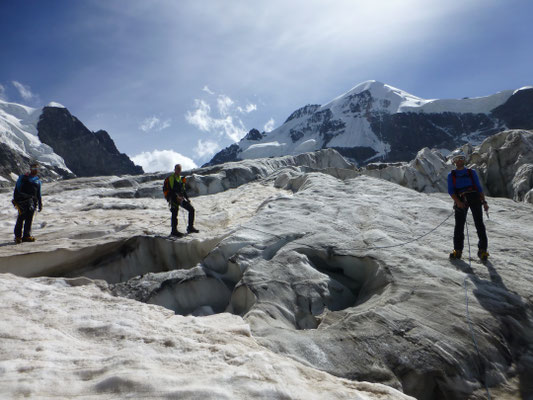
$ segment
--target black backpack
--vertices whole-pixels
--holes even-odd
[[[32,197],[37,197],[39,188],[37,184],[36,183],[31,181],[29,175],[24,175],[21,182],[21,186],[20,191],[25,194],[26,194]]]

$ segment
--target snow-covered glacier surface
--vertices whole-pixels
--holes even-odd
[[[0,210],[0,291],[3,321],[0,325],[0,391],[11,397],[161,398],[368,399],[478,399],[489,393],[495,398],[526,398],[533,393],[531,277],[533,266],[530,242],[533,235],[532,204],[489,196],[490,219],[486,220],[491,256],[487,265],[467,259],[449,262],[453,231],[451,200],[446,193],[422,193],[404,186],[422,183],[422,174],[407,178],[400,185],[365,174],[338,160],[331,150],[304,157],[249,161],[193,171],[190,180],[200,233],[179,239],[168,238],[170,213],[160,193],[163,176],[88,178],[57,182],[44,186],[44,210],[35,216],[35,243],[12,244],[13,209]],[[396,167],[445,175],[448,167],[438,156],[426,150],[413,165]],[[375,169],[387,177],[405,178],[404,170]],[[473,257],[476,241],[472,219],[468,219],[469,239]],[[180,211],[179,228],[184,231],[186,214]],[[0,201],[8,204],[10,193],[0,193]]]

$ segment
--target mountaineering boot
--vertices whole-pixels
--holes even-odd
[[[22,237],[21,241],[24,242],[35,242],[35,238],[32,236],[25,236],[23,237]]]
[[[20,237],[15,237],[14,242],[15,240],[15,244],[19,244],[22,243],[22,238]]]
[[[184,236],[183,233],[182,233],[178,231],[174,231],[172,232],[171,232],[170,236],[178,237],[182,237]]]
[[[454,250],[450,253],[449,258],[452,259],[461,259],[462,253],[463,252],[458,250]]]
[[[193,227],[189,227],[187,230],[188,233],[199,233],[199,230]]]
[[[489,257],[489,253],[487,251],[483,249],[479,249],[477,254],[481,261],[483,262],[487,261],[488,257]]]

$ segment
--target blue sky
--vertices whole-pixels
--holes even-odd
[[[533,1],[517,0],[220,0],[0,0],[0,36],[2,40],[0,68],[0,97],[5,100],[36,107],[55,101],[64,105],[90,129],[108,131],[120,150],[148,169],[170,170],[173,163],[182,162],[185,167],[204,164],[217,151],[236,141],[251,129],[269,130],[282,124],[293,111],[307,104],[324,104],[370,78],[381,81],[423,98],[450,98],[477,97],[533,84],[533,43],[530,26],[533,13]]]

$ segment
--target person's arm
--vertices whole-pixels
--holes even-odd
[[[38,210],[39,212],[42,211],[42,205],[41,188],[41,182],[42,181],[38,180]]]
[[[458,208],[465,208],[465,204],[455,193],[451,195],[452,199],[454,200],[455,204]]]
[[[474,170],[472,170],[472,174],[474,181],[474,183],[480,194],[484,193],[483,192],[483,189],[480,183],[479,178],[476,171]]]
[[[448,192],[453,200],[454,200],[455,205],[459,208],[465,208],[465,205],[457,195],[455,192],[455,188],[453,186],[453,180],[451,172],[448,176]]]
[[[485,211],[488,211],[489,207],[487,201],[486,202],[485,196],[483,192],[481,192],[479,193],[481,202]]]
[[[20,175],[16,183],[13,194],[13,199],[15,199],[16,198],[19,191],[20,191],[21,181],[22,177]]]
[[[474,179],[474,182],[479,191],[480,199],[485,211],[488,211],[489,207],[484,195],[482,187],[480,183],[479,178],[476,171],[474,170],[472,170],[472,174]]]
[[[190,201],[186,191],[186,186],[185,188],[186,182],[186,178],[184,177],[182,177],[182,179],[180,187],[180,196],[182,201],[183,197],[185,200]]]

